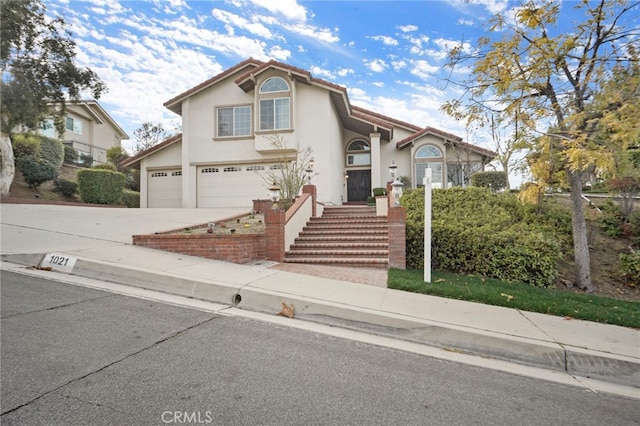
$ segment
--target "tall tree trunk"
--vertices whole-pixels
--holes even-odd
[[[15,175],[15,165],[14,156],[10,136],[4,133],[0,133],[0,150],[2,157],[2,163],[0,187],[1,195],[8,195]]]
[[[587,232],[582,195],[582,173],[568,171],[568,178],[571,192],[572,220],[575,266],[575,285],[588,292],[593,292],[595,289],[591,281],[590,266],[590,256]]]

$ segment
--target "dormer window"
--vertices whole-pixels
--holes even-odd
[[[288,83],[283,79],[279,77],[271,77],[264,82],[260,88],[259,92],[260,100],[259,126],[260,130],[283,130],[290,129],[290,88]]]

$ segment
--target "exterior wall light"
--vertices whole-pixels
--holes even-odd
[[[393,160],[392,163],[388,166],[391,179],[393,182],[396,178],[397,174],[397,166]]]
[[[306,166],[305,171],[307,183],[308,185],[309,183],[310,185],[314,167],[314,160],[313,157],[307,164],[307,168]]]

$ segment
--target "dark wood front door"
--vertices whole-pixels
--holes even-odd
[[[351,170],[347,172],[348,176],[347,189],[347,199],[349,202],[366,201],[371,194],[371,170]]]

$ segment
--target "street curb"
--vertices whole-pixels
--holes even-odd
[[[111,263],[78,258],[72,275],[115,283],[228,305],[233,305],[240,309],[275,314],[282,310],[282,303],[294,304],[296,318],[343,327],[441,348],[445,350],[563,372],[573,375],[636,388],[640,386],[640,359],[568,346],[560,343],[525,338],[416,318],[297,295],[254,287],[249,284],[244,286],[218,282],[193,280],[166,273],[160,273]],[[3,261],[28,266],[37,266],[44,254],[1,255]]]

